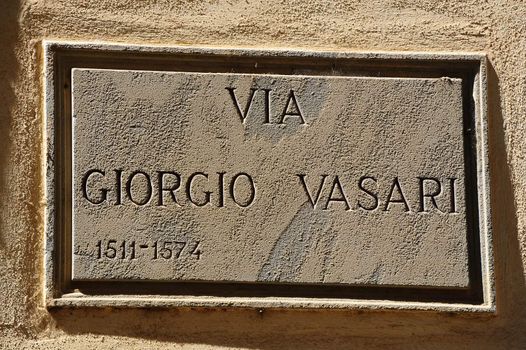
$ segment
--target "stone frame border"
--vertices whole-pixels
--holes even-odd
[[[42,158],[44,178],[45,221],[45,303],[48,308],[63,307],[192,307],[220,308],[231,307],[256,308],[333,309],[428,310],[448,312],[472,312],[495,313],[496,307],[489,179],[487,103],[487,59],[484,53],[465,53],[381,52],[339,52],[296,50],[228,48],[199,48],[188,46],[155,46],[92,42],[43,41],[43,94],[42,98],[43,120],[43,138],[44,148]],[[245,297],[137,295],[85,295],[79,292],[63,293],[63,280],[59,266],[68,266],[61,251],[65,248],[61,245],[63,238],[59,236],[64,229],[58,228],[60,212],[64,206],[56,192],[66,185],[56,178],[61,175],[56,162],[57,153],[64,152],[57,144],[56,137],[61,131],[56,128],[57,116],[62,108],[56,92],[63,80],[56,72],[57,57],[60,51],[103,52],[117,54],[196,55],[277,58],[359,60],[375,62],[424,61],[430,63],[464,62],[476,66],[473,89],[475,137],[478,222],[479,233],[482,295],[483,302],[479,304],[436,302],[394,301],[354,299],[280,297]]]

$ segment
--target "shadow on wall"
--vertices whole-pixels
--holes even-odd
[[[17,57],[15,52],[20,30],[18,19],[21,4],[16,0],[11,1],[0,1],[0,298],[2,305],[0,312],[0,329],[4,326],[9,327],[15,325],[17,304],[23,297],[17,297],[13,291],[20,280],[16,277],[23,273],[23,269],[15,261],[18,255],[22,257],[24,249],[15,246],[16,242],[8,222],[17,223],[16,219],[9,221],[13,212],[11,204],[18,204],[12,202],[12,198],[19,198],[18,193],[14,196],[17,189],[10,188],[11,179],[13,179],[13,164],[17,161],[12,157],[15,139],[13,129],[17,101],[15,91],[16,82],[19,72]],[[12,271],[13,266],[17,266],[20,270],[18,272]],[[0,349],[2,346],[2,341],[0,336]]]
[[[339,311],[301,311],[232,309],[60,309],[51,311],[57,327],[67,334],[88,334],[131,337],[130,341],[153,340],[264,349],[314,349],[327,348],[340,349],[390,346],[404,348],[403,344],[421,349],[466,348],[488,349],[501,348],[522,348],[526,342],[526,292],[521,254],[518,239],[516,211],[513,199],[513,189],[507,159],[499,90],[499,79],[494,69],[489,67],[489,102],[490,156],[493,218],[498,314],[494,316],[482,315],[458,315],[446,313],[419,312]]]
[[[526,325],[526,295],[525,276],[518,234],[517,219],[517,214],[510,168],[507,156],[504,127],[504,119],[502,113],[499,77],[491,63],[488,69],[488,97],[490,157],[492,217],[497,297],[497,319],[502,326],[511,330],[516,327],[523,330]],[[517,340],[520,347],[526,346],[526,333],[518,331],[522,338]]]
[[[0,197],[4,199],[8,197],[8,183],[11,148],[11,128],[13,115],[16,102],[14,87],[17,74],[17,61],[15,53],[15,47],[19,33],[19,27],[18,18],[20,5],[18,1],[15,0],[11,1],[0,1],[0,21],[1,25],[0,34],[0,139]],[[0,203],[1,212],[0,219],[0,257],[5,253],[6,243],[6,233],[5,224],[7,209],[7,201],[3,199]]]

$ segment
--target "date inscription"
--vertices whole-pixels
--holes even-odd
[[[182,258],[189,258],[201,260],[202,250],[200,245],[200,241],[182,241],[158,240],[150,242],[138,242],[134,240],[122,240],[111,239],[107,240],[99,240],[96,244],[96,255],[98,260],[134,260],[144,257],[150,260],[176,260]]]

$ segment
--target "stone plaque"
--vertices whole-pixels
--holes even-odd
[[[72,48],[68,55],[49,54],[59,62],[52,73],[55,80],[53,96],[64,90],[63,97],[54,99],[54,154],[53,186],[64,187],[53,200],[65,199],[54,213],[54,224],[62,222],[60,257],[49,262],[62,277],[62,294],[77,288],[84,298],[112,294],[156,295],[172,287],[175,292],[163,292],[166,298],[200,295],[207,300],[237,298],[252,302],[305,299],[306,307],[328,298],[347,306],[351,300],[392,299],[400,303],[428,301],[489,307],[484,279],[489,274],[484,200],[483,129],[477,122],[481,111],[480,72],[471,70],[481,60],[465,59],[447,74],[426,61],[420,73],[408,62],[375,70],[369,59],[348,68],[343,56],[340,70],[309,66],[317,61],[283,55],[283,63],[278,57],[244,53],[220,52],[173,52],[169,54],[135,52],[142,64],[135,63],[124,50],[119,64],[100,47],[91,58],[76,57]],[[250,59],[258,61],[262,68],[248,68]]]

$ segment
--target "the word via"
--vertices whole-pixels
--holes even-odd
[[[294,90],[290,89],[284,106],[281,113],[277,116],[277,120],[271,121],[271,113],[274,99],[271,99],[271,95],[272,89],[265,89],[251,88],[249,96],[244,108],[242,108],[237,97],[235,92],[236,88],[234,87],[226,87],[225,89],[228,91],[236,111],[242,123],[244,123],[251,110],[251,107],[257,91],[264,91],[264,111],[262,111],[264,116],[264,124],[285,124],[285,121],[289,118],[295,118],[297,123],[302,124],[306,124],[304,117]]]

